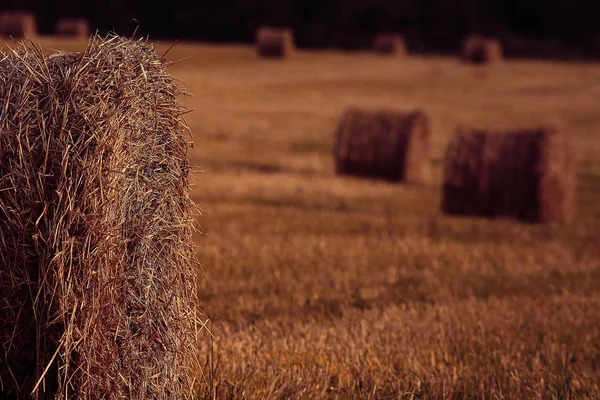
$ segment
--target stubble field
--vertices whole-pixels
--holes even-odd
[[[193,97],[183,100],[193,111],[186,117],[196,140],[189,156],[194,165],[192,197],[204,214],[197,219],[205,232],[197,234],[198,256],[204,270],[198,277],[202,307],[210,322],[200,339],[199,352],[204,363],[200,377],[200,398],[352,398],[375,399],[420,398],[450,399],[599,398],[600,386],[600,64],[518,61],[487,69],[466,66],[449,57],[381,58],[368,53],[302,52],[283,62],[258,59],[251,47],[202,45],[181,43],[167,54],[172,61],[188,58],[171,67],[171,73],[186,84]],[[533,127],[560,119],[570,132],[576,157],[578,183],[576,220],[570,226],[526,224],[508,220],[463,219],[443,216],[439,210],[443,150],[458,124],[488,127]],[[431,182],[421,187],[334,176],[332,152],[335,126],[345,106],[405,109],[420,108],[430,117],[433,175]],[[43,48],[77,48],[80,44],[46,38],[41,40]],[[159,55],[170,45],[158,44]]]

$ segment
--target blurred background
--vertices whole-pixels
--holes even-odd
[[[298,47],[315,48],[359,49],[370,47],[373,33],[385,31],[402,31],[411,51],[442,53],[455,51],[459,47],[461,38],[470,33],[480,33],[501,39],[505,47],[506,55],[560,58],[586,58],[600,55],[600,25],[597,20],[600,10],[600,2],[583,0],[327,0],[230,0],[208,1],[177,0],[152,4],[139,0],[110,0],[97,2],[77,0],[59,0],[50,2],[43,0],[3,0],[3,9],[26,9],[37,15],[40,34],[50,33],[59,17],[86,17],[90,22],[92,30],[98,30],[103,33],[113,30],[122,35],[132,34],[139,24],[138,33],[153,38],[172,38],[218,42],[251,43],[256,29],[263,24],[287,26],[293,28]]]

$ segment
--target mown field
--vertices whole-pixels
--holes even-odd
[[[203,363],[198,398],[300,399],[347,398],[376,399],[424,398],[447,399],[592,399],[600,396],[600,64],[518,61],[487,69],[466,66],[449,57],[381,58],[368,53],[302,52],[286,62],[259,60],[251,47],[179,44],[168,53],[170,60],[182,60],[170,69],[194,95],[184,101],[193,111],[186,116],[196,141],[189,155],[195,167],[192,196],[204,214],[197,218],[205,233],[197,235],[198,257],[204,269],[198,278],[202,307],[210,322],[200,339],[199,350]],[[558,120],[569,129],[576,156],[578,183],[576,220],[570,226],[526,224],[509,220],[464,219],[444,216],[439,212],[442,158],[445,146],[458,124],[488,127],[528,127]],[[420,108],[431,118],[433,176],[431,183],[421,187],[334,176],[332,155],[333,135],[339,116],[346,106],[405,109]],[[42,38],[44,48],[74,48],[73,43]],[[159,54],[170,46],[158,44]]]

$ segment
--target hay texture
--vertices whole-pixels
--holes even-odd
[[[373,48],[375,52],[380,55],[406,55],[407,51],[404,39],[402,35],[396,34],[389,34],[383,33],[376,36],[373,43]]]
[[[445,154],[444,167],[442,208],[445,213],[456,215],[494,217],[509,217],[532,222],[546,222],[550,221],[569,222],[573,219],[575,203],[575,174],[570,145],[565,130],[553,127],[512,132],[501,132],[478,130],[460,127],[448,146]]]
[[[89,24],[86,19],[76,18],[64,18],[58,20],[55,25],[54,30],[56,35],[76,38],[85,39],[89,38],[90,32]]]
[[[460,59],[466,63],[480,65],[484,65],[497,64],[503,60],[503,55],[501,43],[498,40],[486,38],[478,35],[474,35],[464,39],[461,49]]]
[[[0,13],[0,36],[8,38],[9,37],[16,39],[25,38],[33,38],[37,36],[36,17],[31,13],[23,11],[8,11]]]
[[[83,53],[60,53],[45,57],[39,48],[20,46],[0,56],[0,96],[2,115],[0,122],[0,303],[0,398],[37,399],[191,399],[197,313],[195,285],[196,275],[192,245],[193,207],[188,194],[186,128],[181,116],[184,110],[176,99],[180,92],[162,60],[157,57],[151,45],[143,41],[93,37]]]
[[[337,128],[334,155],[335,159],[336,173],[343,174],[378,178],[393,181],[401,181],[415,183],[423,183],[427,181],[429,173],[429,130],[428,119],[421,111],[401,112],[389,110],[365,110],[350,108],[345,111]]]
[[[292,30],[287,28],[283,28],[261,27],[256,34],[256,45],[259,56],[266,58],[285,58],[291,56],[294,52],[295,49],[294,38]]]

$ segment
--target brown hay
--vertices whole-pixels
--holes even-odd
[[[0,106],[0,244],[0,397],[47,399],[190,399],[197,328],[196,271],[192,245],[193,205],[188,195],[186,126],[181,116],[185,111],[176,98],[181,93],[149,43],[113,37],[93,37],[84,53],[59,53],[45,58],[40,49],[27,44],[0,55]]]
[[[384,55],[405,55],[407,51],[404,39],[402,35],[396,34],[384,34],[379,34],[375,37],[373,45],[374,50],[377,54]]]
[[[422,183],[427,180],[429,171],[429,134],[428,119],[421,111],[403,112],[384,110],[371,111],[351,108],[345,111],[338,126],[336,134],[335,154],[336,172],[342,174],[375,177],[393,181],[401,181],[415,183]]]
[[[55,25],[54,30],[56,35],[72,37],[79,38],[88,38],[90,34],[89,24],[86,19],[70,18],[64,18],[58,20]]]
[[[561,128],[547,128],[503,133],[490,131],[459,128],[454,138],[450,143],[445,153],[442,208],[445,213],[457,215],[494,217],[503,216],[534,222],[558,221],[567,222],[572,220],[574,212],[575,178],[573,161],[568,137]]]
[[[464,40],[461,50],[461,60],[467,63],[482,65],[495,64],[503,60],[502,47],[499,41],[495,39],[490,39],[477,35],[473,35]]]
[[[29,38],[33,38],[37,36],[36,18],[32,13],[21,11],[8,11],[6,12],[0,13],[0,36],[11,37],[15,39],[19,39],[27,37]]]
[[[256,45],[259,56],[269,58],[285,58],[293,54],[295,47],[293,33],[291,29],[283,28],[262,27],[257,31],[256,38]]]

